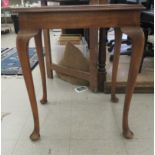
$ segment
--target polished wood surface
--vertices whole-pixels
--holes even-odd
[[[118,99],[115,94],[116,93],[116,89],[117,73],[119,61],[120,52],[121,44],[122,33],[120,29],[121,28],[115,28],[115,40],[117,40],[117,43],[116,41],[114,52],[115,50],[113,63],[112,76],[112,81],[111,96],[111,101],[114,102],[118,102]]]
[[[143,30],[140,28],[136,27],[137,28],[133,27],[129,28],[123,28],[121,29],[123,33],[125,33],[131,38],[132,42],[132,48],[133,52],[132,52],[130,65],[129,69],[128,80],[126,91],[125,102],[124,101],[123,119],[123,136],[130,139],[131,138],[133,137],[133,133],[130,129],[128,123],[128,116],[131,100],[134,89],[137,76],[139,71],[140,63],[142,58],[144,47],[144,37]]]
[[[17,36],[16,44],[18,52],[19,59],[21,64],[23,74],[28,93],[31,106],[34,122],[34,129],[30,137],[33,141],[38,140],[40,137],[39,118],[38,113],[38,109],[36,99],[34,87],[33,82],[32,76],[30,68],[29,58],[28,53],[28,46],[29,40],[33,37],[37,36],[39,32],[40,31],[33,31],[27,32],[27,30],[24,34],[24,32],[19,32]]]
[[[133,52],[129,72],[128,81],[125,100],[123,116],[123,133],[124,137],[128,138],[132,138],[133,134],[129,128],[128,121],[128,116],[131,99],[135,84],[136,78],[137,76],[143,49],[144,41],[143,33],[140,27],[140,10],[144,8],[140,5],[106,5],[67,6],[35,8],[15,9],[13,10],[19,13],[20,31],[17,36],[17,47],[19,56],[28,93],[34,119],[34,129],[32,134],[30,138],[33,140],[39,139],[40,135],[38,111],[37,106],[33,82],[28,56],[28,45],[30,38],[34,37],[35,39],[39,62],[42,80],[43,93],[43,97],[40,103],[46,103],[47,101],[46,85],[45,70],[44,62],[42,53],[41,32],[43,29],[46,30],[50,28],[90,28],[90,55],[89,72],[83,72],[76,70],[63,67],[53,64],[51,59],[51,55],[46,55],[46,60],[51,62],[50,68],[52,73],[53,69],[54,70],[67,74],[81,78],[89,81],[91,90],[96,92],[98,88],[98,79],[97,81],[99,64],[98,63],[99,50],[98,43],[98,29],[110,27],[114,27],[116,31],[116,40],[113,72],[112,101],[116,102],[117,100],[115,93],[116,82],[119,54],[121,32],[128,34],[131,38],[133,45]],[[48,33],[46,31],[46,36]]]
[[[130,129],[128,123],[128,117],[131,100],[135,85],[137,75],[139,70],[140,64],[142,58],[144,46],[144,37],[143,30],[137,27],[131,27],[129,28],[124,28],[118,29],[120,28],[115,28],[115,36],[117,41],[116,41],[115,45],[115,49],[113,65],[112,76],[112,82],[111,97],[111,101],[114,102],[118,102],[118,99],[115,94],[116,92],[116,82],[118,66],[119,60],[121,43],[122,33],[126,33],[130,38],[132,42],[132,47],[133,53],[132,51],[130,66],[129,70],[127,87],[126,92],[125,100],[124,104],[123,117],[123,121],[122,125],[123,129],[123,136],[128,139],[134,138],[133,137],[133,133]]]
[[[97,11],[95,12],[103,11],[107,11],[109,12],[113,10],[119,10],[117,11],[126,10],[130,10],[130,11],[134,10],[139,11],[137,10],[142,10],[145,8],[142,5],[138,4],[132,5],[134,4],[129,5],[131,4],[104,4],[106,5],[102,4],[103,5],[99,4],[95,4],[97,5],[71,5],[55,6],[46,6],[38,7],[28,8],[22,7],[24,8],[11,9],[15,12],[20,13],[37,13],[37,12],[41,13],[44,12],[42,13],[51,12],[76,12],[81,11],[79,12],[83,11],[88,12],[86,11],[90,12],[95,11],[93,12]]]
[[[106,7],[106,5],[93,5],[87,6],[89,5],[73,6],[52,7],[30,8],[16,9],[13,11],[18,11],[19,14],[20,12],[20,28],[24,28],[24,27],[32,29],[41,28],[81,28],[98,27],[100,24],[100,27],[111,27],[128,26],[137,26],[139,25],[140,15],[140,11],[144,8],[140,5],[136,5],[132,7],[131,5],[122,5],[116,6],[111,4],[110,6],[109,3]],[[66,18],[69,19],[66,23]],[[32,18],[27,18],[27,17],[31,17]],[[40,20],[37,19],[40,18]]]

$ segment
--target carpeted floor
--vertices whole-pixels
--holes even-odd
[[[21,65],[20,64],[17,52],[17,49],[15,48],[2,48],[1,51],[1,75],[22,75]],[[29,48],[29,53],[30,65],[31,69],[35,69],[33,68],[38,64],[38,60],[36,50],[35,48]]]

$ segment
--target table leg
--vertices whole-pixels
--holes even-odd
[[[28,45],[30,38],[34,37],[38,32],[36,31],[30,32],[22,31],[24,32],[19,32],[17,36],[16,44],[18,52],[18,54],[22,69],[25,82],[27,89],[28,94],[30,102],[33,115],[34,123],[34,129],[30,137],[32,141],[35,141],[39,139],[40,138],[39,123],[38,109],[36,99],[34,87],[31,71],[30,67],[28,51]]]
[[[45,49],[45,53],[46,57],[44,58],[46,58],[46,62],[47,76],[49,78],[53,78],[53,71],[51,70],[52,58],[51,53],[50,38],[49,29],[45,29],[44,31],[43,29],[44,41]]]
[[[117,101],[118,103],[118,98],[116,96],[116,90],[117,74],[119,61],[120,51],[121,44],[122,34],[120,29],[119,28],[115,28],[115,40],[114,55],[113,66],[112,73],[112,77],[111,92],[111,101],[116,103]]]
[[[141,60],[143,54],[144,44],[144,35],[143,30],[139,27],[129,27],[127,28],[121,28],[121,30],[122,32],[127,34],[131,39],[132,43],[132,47],[133,51],[131,56],[131,60],[128,77],[128,81],[127,86],[125,100],[124,104],[123,117],[123,126],[122,124],[123,130],[123,136],[128,139],[134,138],[133,137],[133,133],[130,129],[128,123],[128,116],[130,105],[131,100],[135,85],[135,84],[139,69]]]
[[[100,92],[104,92],[104,85],[106,81],[106,43],[107,35],[106,37],[107,29],[100,28],[99,37],[99,52],[98,56],[99,54],[98,59],[98,89]]]
[[[90,89],[95,92],[97,91],[98,84],[97,77],[98,73],[97,70],[98,54],[98,29],[95,28],[93,29],[94,28],[90,29],[90,37],[89,35],[90,39],[90,60],[89,64],[90,68],[89,66],[90,74],[90,81],[89,79],[90,85]]]
[[[43,51],[42,44],[41,35],[41,31],[38,31],[40,32],[36,35],[35,36],[35,41],[37,52],[39,64],[41,74],[42,84],[43,92],[43,96],[41,100],[39,101],[43,104],[47,103],[47,96],[46,81],[45,71],[44,60]]]

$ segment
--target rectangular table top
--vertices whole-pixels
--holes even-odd
[[[70,12],[87,11],[105,11],[122,10],[142,10],[145,8],[140,4],[99,4],[97,5],[71,5],[55,6],[46,6],[40,7],[24,8],[13,8],[12,10],[13,12],[22,13],[33,13],[50,12]]]

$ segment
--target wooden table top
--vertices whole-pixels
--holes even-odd
[[[72,5],[56,6],[46,6],[40,7],[24,8],[13,8],[12,11],[18,13],[33,13],[50,12],[65,12],[72,11],[70,12],[87,11],[105,11],[122,10],[143,10],[146,8],[140,4],[100,4],[98,5]]]

